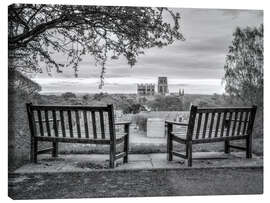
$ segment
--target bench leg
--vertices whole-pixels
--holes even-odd
[[[167,159],[168,161],[172,161],[173,159],[173,153],[172,155],[173,147],[173,143],[170,131],[168,131],[167,136]]]
[[[123,159],[123,163],[128,163],[128,158],[129,144],[129,137],[130,136],[126,135],[124,141],[124,152],[126,153]]]
[[[36,138],[31,138],[31,148],[30,157],[30,161],[34,163],[37,163],[38,146],[38,142]]]
[[[225,154],[226,154],[230,153],[230,149],[229,144],[230,144],[229,140],[225,140],[224,146],[224,150]]]
[[[110,157],[110,168],[115,168],[115,162],[113,157],[112,156],[111,154]]]
[[[53,142],[53,148],[52,153],[52,157],[58,157],[58,142]]]
[[[169,137],[168,141],[167,146],[167,157],[168,161],[172,161],[173,159],[173,153],[172,155],[173,147],[173,143],[171,138],[170,137],[171,136],[167,136]]]
[[[186,146],[188,148],[186,148],[188,163],[188,167],[192,167],[192,142],[188,142]]]
[[[116,149],[114,148],[116,148],[115,144],[110,144],[110,168],[115,168],[115,159]]]
[[[252,141],[251,137],[247,137],[246,140],[246,158],[252,158]]]

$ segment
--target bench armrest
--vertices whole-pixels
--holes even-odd
[[[166,119],[165,124],[170,124],[184,126],[188,126],[188,123],[183,123],[171,121],[167,121]]]
[[[121,121],[123,122],[118,122],[114,124],[116,125],[130,125],[132,123],[129,121]]]

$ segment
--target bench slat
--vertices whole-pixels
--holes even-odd
[[[228,137],[230,132],[231,125],[231,121],[233,113],[231,112],[229,112],[229,119],[227,121],[228,126],[226,126],[227,128],[226,137]]]
[[[75,143],[80,143],[97,144],[110,144],[110,140],[102,139],[96,139],[80,138],[81,139],[76,138],[72,138],[64,137],[66,138],[60,137],[43,137],[39,136],[41,137],[35,137],[40,141],[45,141],[58,142]]]
[[[30,107],[34,110],[40,109],[41,110],[57,110],[55,111],[64,110],[81,110],[94,111],[98,111],[100,110],[105,111],[109,111],[109,108],[105,106],[104,107],[100,106],[96,107],[88,106],[72,105],[74,106],[67,105],[63,105],[59,106],[55,105],[33,105]]]
[[[92,122],[93,134],[94,138],[97,139],[97,135],[96,122],[95,111],[91,111]]]
[[[221,133],[220,137],[223,137],[225,125],[226,122],[227,112],[225,112],[223,113],[222,124],[221,129]]]
[[[242,132],[242,134],[245,134],[247,126],[247,124],[249,116],[249,112],[245,112],[245,116],[244,125]]]
[[[38,109],[37,111],[38,117],[39,127],[41,136],[44,136],[43,122],[42,121],[41,111]]]
[[[84,122],[85,134],[86,138],[89,138],[88,123],[87,115],[87,111],[84,110],[83,112]]]
[[[56,137],[58,137],[58,129],[56,117],[56,111],[54,110],[52,110],[53,120],[53,126],[54,132]]]
[[[81,138],[81,134],[80,123],[79,114],[78,110],[75,110],[76,124],[78,137]]]
[[[65,124],[64,115],[63,114],[63,110],[60,110],[60,114],[61,128],[63,137],[66,137]]]
[[[207,126],[209,114],[208,111],[205,115],[204,126],[203,131],[203,135],[202,135],[204,139],[206,135],[206,132]]]
[[[235,131],[237,123],[238,117],[238,112],[235,112],[234,118],[232,131],[231,134],[233,137],[235,135]]]
[[[204,139],[192,140],[192,142],[193,144],[206,143],[218,142],[228,140],[233,140],[246,139],[247,136],[232,136],[226,137],[225,135],[225,137],[209,138]]]
[[[221,114],[219,111],[218,115],[217,120],[215,133],[214,137],[217,137],[220,123]]]
[[[208,136],[210,139],[212,135],[212,133],[214,123],[214,119],[216,114],[213,112],[212,111],[211,117],[210,128]]]
[[[177,131],[173,131],[172,134],[183,138],[186,138],[186,131],[176,130]],[[217,137],[213,137],[213,135],[211,138],[207,137],[203,138],[203,131],[200,131],[200,133],[198,137],[198,139],[206,139],[219,138],[221,134],[221,130],[219,128],[219,131],[217,133]],[[210,129],[207,129],[206,132],[206,134],[209,134]],[[228,132],[227,131],[227,129],[224,129],[224,133]],[[215,130],[212,130],[212,133],[216,133]],[[241,136],[242,136],[242,134],[238,135]]]
[[[237,134],[239,134],[241,129],[243,116],[243,112],[240,112],[240,116],[238,124]]]
[[[77,129],[73,127],[73,137],[68,136],[70,135],[69,129],[64,130],[66,131],[66,138],[71,138],[78,139],[82,138],[86,138],[85,133],[84,127],[83,129],[81,126],[81,137],[79,138],[78,135]],[[58,137],[60,138],[64,137],[62,133],[61,127],[59,130],[58,128]],[[105,139],[109,139],[110,132],[109,131],[105,131]],[[89,138],[86,139],[96,139],[93,136],[92,132],[89,131]],[[98,132],[97,130],[97,139],[102,139],[101,136],[101,132]],[[116,137],[120,135],[124,135],[126,133],[122,132],[118,132],[116,135]],[[48,135],[45,131],[44,136],[47,137],[48,137]],[[52,137],[55,137],[53,134]],[[39,136],[39,135],[40,134],[36,135]]]
[[[73,129],[72,124],[71,111],[70,110],[66,111],[68,112],[68,120],[69,128],[70,136],[72,139],[73,135]]]
[[[51,131],[49,121],[48,114],[48,110],[44,110],[45,114],[45,121],[46,125],[47,133],[50,138],[51,135]]]
[[[250,108],[246,107],[231,107],[233,108],[229,107],[231,108],[221,107],[223,108],[199,108],[197,109],[197,113],[214,113],[212,112],[216,113],[220,112],[221,113],[228,112],[226,113],[231,112],[236,112],[234,111],[243,112],[250,111]]]
[[[108,137],[105,139],[100,139],[102,138],[95,139],[92,137],[86,138],[82,137],[80,138],[77,136],[75,138],[75,136],[71,138],[72,137],[63,137],[61,133],[63,132],[59,131],[58,135],[60,136],[56,137],[54,136],[50,137],[46,136],[46,134],[45,132],[45,136],[35,136],[38,138],[42,138],[46,139],[47,138],[53,140],[59,140],[57,141],[62,142],[62,140],[92,140],[105,140],[110,141],[109,137]],[[120,133],[116,133],[116,139],[117,143],[122,143],[120,142],[124,141],[125,137],[127,134],[128,133],[120,132],[122,133],[118,132]],[[74,135],[78,135],[76,131],[73,131]],[[98,132],[98,137],[101,136],[100,132],[99,134]],[[80,132],[84,133],[83,131]],[[109,132],[108,133],[109,135]]]
[[[101,111],[99,111],[100,118],[101,132],[102,139],[105,139],[105,132],[104,123],[104,119],[103,112]]]
[[[201,124],[202,117],[202,113],[199,113],[198,122],[196,134],[196,139],[200,138],[199,137]]]

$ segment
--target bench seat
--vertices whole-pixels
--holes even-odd
[[[39,154],[51,152],[53,157],[57,157],[58,153],[58,142],[69,143],[76,143],[108,145],[110,146],[109,154],[110,158],[110,167],[114,168],[117,159],[123,158],[124,163],[128,163],[129,139],[129,131],[130,123],[129,121],[115,122],[114,108],[112,104],[105,106],[91,106],[69,105],[65,106],[61,105],[34,105],[31,103],[26,104],[26,105],[31,136],[31,147],[30,160],[35,163],[37,163],[37,155]],[[43,142],[41,141],[51,142],[53,147],[41,150],[38,150],[39,146],[38,142]],[[122,144],[120,148],[123,148],[122,152],[116,151],[117,144]]]
[[[191,167],[192,165],[192,145],[194,144],[218,142],[224,142],[224,153],[230,153],[230,148],[232,148],[246,151],[246,157],[251,159],[252,155],[252,131],[256,113],[257,106],[247,107],[232,107],[210,108],[200,108],[192,105],[190,110],[189,123],[182,123],[171,121],[165,121],[165,125],[167,128],[167,143],[168,161],[172,161],[173,155],[183,158],[188,160],[188,166]],[[186,145],[186,153],[182,154],[174,150],[173,142],[177,142]],[[246,141],[245,147],[230,144],[230,140],[239,140],[242,139]]]

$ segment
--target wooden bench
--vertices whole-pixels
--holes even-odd
[[[229,153],[231,148],[233,148],[246,151],[246,157],[251,159],[252,155],[252,131],[256,113],[257,106],[253,106],[250,108],[199,108],[195,106],[191,106],[189,121],[188,123],[181,123],[168,121],[164,121],[167,127],[167,143],[168,161],[172,161],[173,155],[183,158],[188,160],[188,166],[191,167],[192,165],[192,145],[195,144],[216,142],[220,142],[224,141],[225,145],[224,149],[225,153]],[[178,152],[173,149],[173,142],[185,144],[186,149],[186,153],[182,154]],[[242,139],[246,140],[246,147],[237,146],[230,144],[230,140],[239,140]],[[175,130],[172,128],[177,126],[181,129]]]
[[[78,106],[64,106],[42,105],[33,105],[30,103],[26,104],[31,135],[31,151],[30,158],[32,162],[37,162],[37,155],[39,154],[51,152],[53,157],[57,157],[58,153],[58,142],[71,143],[75,143],[109,145],[110,147],[110,167],[115,168],[115,161],[118,159],[123,158],[124,163],[128,163],[129,137],[129,128],[130,122],[115,123],[113,105],[109,105],[104,107]],[[39,150],[38,152],[38,142],[41,141],[52,142],[52,147],[47,149]],[[117,153],[116,150],[116,144],[124,143],[123,152]],[[116,126],[123,126],[118,132],[116,132]]]

